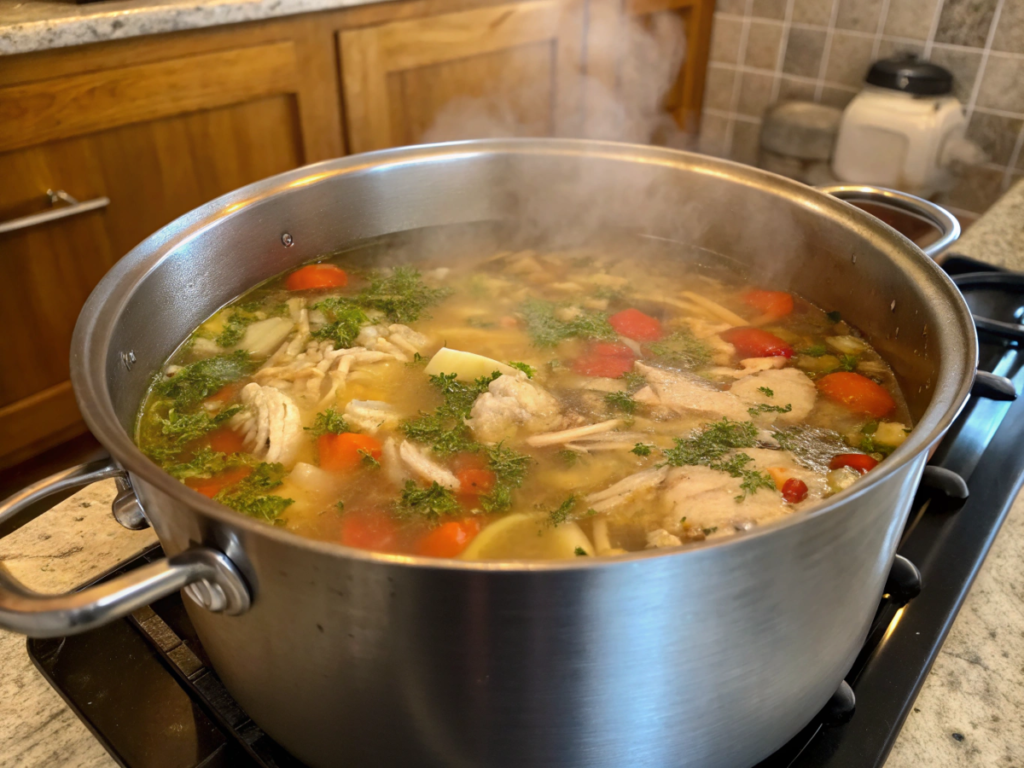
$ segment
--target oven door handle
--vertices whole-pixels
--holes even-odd
[[[940,233],[939,240],[921,249],[926,255],[933,258],[958,239],[961,233],[961,227],[955,216],[943,207],[922,198],[897,190],[866,185],[832,185],[815,187],[820,191],[847,202],[869,202],[905,212],[919,219],[923,219],[937,228]]]
[[[236,567],[226,555],[214,548],[198,546],[167,558],[163,558],[99,585],[61,595],[45,595],[32,591],[16,580],[0,561],[0,628],[38,638],[57,637],[84,632],[115,620],[181,589],[208,610],[234,615],[246,612],[251,604],[249,588]],[[120,522],[131,528],[146,527],[144,513],[131,487],[127,472],[110,459],[67,469],[40,481],[0,503],[0,523],[13,519],[32,505],[56,493],[112,478],[117,480],[121,491],[114,503],[114,512]]]

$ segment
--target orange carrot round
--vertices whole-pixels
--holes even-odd
[[[317,445],[319,456],[319,465],[323,470],[338,472],[350,471],[358,467],[367,454],[378,460],[382,454],[382,443],[371,436],[354,433],[342,433],[340,434],[325,434],[320,436],[317,441]]]
[[[227,427],[222,427],[215,430],[208,435],[207,439],[209,447],[215,451],[228,454],[239,453],[244,451],[243,436]]]
[[[285,286],[289,291],[300,291],[342,287],[346,286],[348,282],[348,277],[345,271],[333,265],[327,264],[314,264],[302,267],[289,275],[286,279]]]
[[[386,552],[395,550],[398,529],[396,523],[387,512],[376,510],[360,510],[345,513],[342,519],[340,540],[342,544],[355,548]]]
[[[879,464],[879,461],[868,455],[857,453],[850,454],[841,454],[834,456],[829,465],[830,469],[839,469],[844,467],[848,467],[857,471],[861,474],[865,474]]]
[[[752,289],[745,292],[742,296],[742,300],[749,306],[774,319],[782,317],[792,313],[794,306],[793,296],[786,292]]]
[[[480,531],[481,527],[479,520],[471,517],[463,520],[444,523],[428,532],[416,545],[416,553],[420,555],[443,558],[449,558],[458,556]]]
[[[249,475],[252,471],[250,467],[240,467],[234,469],[230,469],[220,474],[210,478],[189,477],[184,480],[185,485],[211,499],[219,492],[236,484]]]
[[[493,490],[496,480],[496,474],[488,469],[466,468],[457,472],[456,476],[460,483],[460,494],[468,496],[478,496],[486,494]]]
[[[655,341],[661,338],[663,334],[661,323],[658,319],[648,315],[634,308],[629,308],[610,316],[608,320],[614,330],[622,336],[639,341]]]
[[[836,372],[822,377],[817,383],[818,388],[825,396],[857,413],[868,415],[876,419],[885,417],[897,407],[893,398],[883,387],[864,376],[853,372]]]

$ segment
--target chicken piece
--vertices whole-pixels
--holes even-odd
[[[588,495],[586,501],[589,507],[600,513],[621,505],[646,492],[656,489],[662,485],[669,471],[667,467],[658,467],[633,474],[605,489]]]
[[[622,419],[612,419],[602,422],[561,431],[535,435],[526,440],[527,444],[536,447],[540,447],[584,439],[596,435],[609,432],[617,427],[622,423]]]
[[[383,456],[383,464],[388,480],[395,485],[401,485],[408,476],[400,459],[399,446],[394,437],[389,437],[384,441],[382,450]]]
[[[401,416],[391,404],[382,401],[366,400],[352,400],[345,406],[344,415],[347,421],[362,431],[374,434],[381,428],[392,430],[397,428],[401,420]]]
[[[763,488],[744,497],[744,491],[740,486],[744,479],[733,477],[727,473],[704,466],[686,466],[672,469],[666,478],[663,499],[670,516],[677,520],[686,517],[686,527],[703,531],[707,537],[727,535],[743,529],[749,521],[760,524],[785,516],[792,511],[792,506],[785,503],[777,491]]]
[[[410,362],[415,354],[425,348],[429,342],[428,338],[405,325],[400,324],[364,326],[355,341],[367,349],[390,354],[402,362]]]
[[[245,409],[230,420],[231,427],[243,433],[243,444],[247,450],[265,461],[290,466],[295,460],[303,442],[303,431],[299,409],[289,396],[274,388],[251,382],[241,390],[241,399]]]
[[[718,367],[710,369],[706,372],[717,376],[739,378],[763,371],[783,368],[787,362],[786,357],[777,356],[773,357],[765,357],[747,358],[740,361],[741,368]]]
[[[787,479],[794,478],[801,480],[808,486],[807,498],[798,504],[805,506],[823,498],[829,491],[826,474],[806,467],[798,462],[795,456],[787,451],[762,448],[749,448],[742,451],[754,460],[748,467],[770,474],[779,489]]]
[[[699,318],[684,318],[684,322],[696,338],[704,342],[711,349],[712,361],[715,365],[730,365],[736,353],[735,347],[721,338],[720,334],[732,327],[729,323],[714,322]]]
[[[503,374],[489,384],[488,390],[477,398],[471,411],[471,417],[465,422],[481,442],[492,444],[514,436],[520,427],[532,433],[559,428],[563,422],[558,400],[522,375]]]
[[[713,419],[725,417],[738,421],[749,420],[748,405],[735,394],[716,389],[703,380],[685,373],[672,372],[652,367],[638,361],[634,365],[636,371],[646,378],[648,385],[634,395],[634,400],[643,404],[663,406],[677,413],[699,413]]]
[[[732,384],[730,392],[743,401],[746,407],[763,404],[784,407],[788,405],[792,407],[788,413],[768,412],[761,414],[757,417],[758,423],[768,423],[793,424],[803,422],[813,409],[817,398],[817,390],[812,380],[803,372],[794,368],[785,368],[780,370],[766,370],[746,377]],[[773,393],[770,397],[763,389]]]
[[[429,482],[435,482],[439,485],[456,492],[460,490],[461,484],[457,477],[449,470],[428,458],[423,451],[406,439],[399,447],[399,454],[403,462],[413,474]]]
[[[681,539],[665,530],[660,528],[647,532],[646,536],[647,542],[647,548],[662,548],[677,547],[682,545]]]

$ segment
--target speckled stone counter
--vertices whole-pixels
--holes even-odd
[[[956,253],[982,260],[1009,269],[1024,272],[1024,179],[1009,190],[975,223],[965,233],[963,237],[949,248],[949,252]]]
[[[155,34],[272,18],[310,12],[356,6],[385,0],[117,0],[79,5],[70,0],[0,0],[0,56]]]

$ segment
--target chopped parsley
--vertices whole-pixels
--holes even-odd
[[[626,390],[629,394],[633,394],[647,385],[646,377],[641,373],[631,370],[622,375],[620,378],[626,385]]]
[[[535,373],[535,369],[525,362],[513,361],[508,363],[508,365],[521,371],[524,372],[528,379],[532,379]]]
[[[753,418],[761,414],[770,412],[784,414],[792,411],[792,405],[780,406],[761,403],[747,409],[749,414]]]
[[[558,452],[558,456],[563,460],[568,467],[574,466],[579,458],[579,454],[575,451],[568,449],[563,449]]]
[[[381,465],[379,461],[368,451],[365,449],[359,449],[358,453],[361,457],[362,464],[372,469],[379,469]]]
[[[336,349],[343,349],[351,347],[363,326],[371,321],[361,307],[350,299],[342,298],[328,298],[314,304],[311,309],[319,311],[325,316],[328,323],[310,333],[313,338],[321,341],[328,340],[332,341]]]
[[[335,503],[336,508],[339,512],[343,512],[345,508],[344,500],[340,500]]]
[[[397,504],[397,512],[402,515],[423,517],[432,522],[436,522],[441,516],[459,514],[461,508],[453,492],[434,482],[428,488],[423,488],[414,481],[406,480],[400,498]]]
[[[648,350],[663,362],[680,369],[691,370],[708,365],[711,361],[711,352],[709,347],[687,330],[679,329],[661,341],[649,345]]]
[[[606,394],[604,398],[605,402],[610,408],[621,411],[628,414],[633,414],[636,410],[637,404],[633,398],[625,392],[611,392]]]
[[[187,410],[199,404],[202,400],[215,393],[223,387],[251,373],[256,367],[245,350],[239,350],[232,353],[203,359],[182,367],[172,376],[157,382],[152,389],[156,394],[171,399],[174,407],[180,410]]]
[[[816,358],[824,356],[828,350],[824,344],[815,344],[800,351],[800,354]]]
[[[774,391],[768,387],[764,386],[762,387],[758,387],[757,391],[761,392],[763,394],[767,397],[774,397]]]
[[[465,420],[470,417],[473,404],[478,396],[487,390],[490,383],[501,375],[496,370],[489,376],[481,377],[471,383],[460,382],[455,373],[432,375],[429,382],[439,390],[444,402],[432,413],[422,413],[416,418],[408,420],[402,424],[402,428],[408,438],[431,446],[435,453],[443,457],[462,451],[477,452],[480,447],[473,439]]]
[[[844,354],[839,357],[840,364],[838,370],[848,372],[854,372],[858,363],[858,356],[854,355]]]
[[[482,508],[490,513],[507,511],[511,506],[511,493],[522,485],[527,468],[531,461],[530,457],[499,444],[486,449],[489,470],[495,474],[495,484],[491,492],[480,498]]]
[[[636,443],[631,450],[631,452],[638,456],[643,457],[649,456],[652,450],[652,446],[647,444],[641,443]]]
[[[313,426],[304,428],[313,433],[313,437],[319,437],[325,434],[340,434],[350,432],[351,428],[341,413],[337,412],[335,408],[331,407],[326,411],[317,414],[314,420]]]
[[[356,299],[363,308],[377,310],[384,313],[390,322],[408,324],[418,319],[425,309],[438,303],[451,294],[448,289],[428,287],[423,281],[421,274],[411,267],[401,266],[394,269],[390,275],[372,277],[370,286],[362,291]]]
[[[604,313],[578,308],[578,313],[571,319],[565,321],[554,316],[560,306],[554,303],[536,299],[530,299],[521,306],[520,311],[524,319],[527,331],[535,345],[541,347],[552,347],[570,338],[610,340],[615,339],[617,335]]]
[[[180,450],[187,444],[201,437],[214,429],[243,409],[237,405],[225,409],[214,415],[202,410],[192,413],[180,413],[174,408],[169,409],[167,418],[159,419],[160,433],[167,439],[168,447]]]
[[[775,488],[774,484],[768,474],[746,468],[753,460],[748,454],[735,453],[729,457],[725,455],[736,449],[754,447],[757,441],[757,429],[752,422],[737,422],[725,418],[707,425],[690,438],[676,438],[674,447],[663,451],[669,466],[701,465],[742,479],[740,486],[744,493],[735,499],[740,502],[748,495],[762,488]]]
[[[405,364],[408,366],[425,366],[429,361],[429,359],[425,357],[418,352],[414,352],[413,359]]]
[[[549,512],[550,521],[552,525],[556,527],[560,524],[567,522],[570,518],[571,514],[577,503],[577,496],[573,493],[557,508]]]
[[[574,551],[575,556],[579,557],[588,556],[588,554],[581,546],[577,546]]]
[[[191,477],[200,478],[208,478],[221,473],[228,469],[245,465],[248,461],[248,456],[241,454],[230,455],[216,451],[208,446],[204,446],[187,461],[165,467],[168,472],[180,480]]]
[[[260,463],[248,476],[232,487],[221,491],[214,496],[214,500],[249,516],[269,522],[277,519],[281,514],[295,500],[272,495],[267,492],[281,485],[287,470],[279,463]]]
[[[718,530],[717,526],[712,527],[702,528],[702,532],[706,537],[714,533]]]

